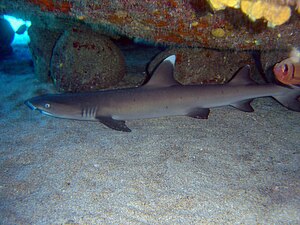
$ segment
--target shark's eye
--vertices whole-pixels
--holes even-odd
[[[48,103],[47,103],[43,106],[46,108],[50,108],[50,104]]]

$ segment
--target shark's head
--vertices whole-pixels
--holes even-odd
[[[54,95],[48,94],[50,95],[44,95],[32,98],[24,102],[29,108],[33,110],[37,110],[43,114],[45,115],[62,118],[74,119],[78,119],[81,115],[81,111],[80,106],[79,106],[69,97],[62,97],[59,95]]]

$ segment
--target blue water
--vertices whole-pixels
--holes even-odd
[[[31,25],[31,21],[27,21],[22,19],[18,19],[18,18],[12,16],[4,15],[4,18],[9,21],[14,31],[17,31],[19,27],[23,25],[24,24],[26,24],[27,27],[30,27]],[[27,31],[26,30],[23,34],[19,35],[20,34],[15,34],[14,41],[13,39],[12,45],[24,44],[28,44],[30,42],[30,38]]]

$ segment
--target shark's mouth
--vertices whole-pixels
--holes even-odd
[[[42,110],[33,105],[30,101],[25,101],[24,104],[28,106],[31,110],[36,110],[40,112],[40,113],[48,116],[52,116],[54,115],[50,113]]]
[[[49,116],[57,117],[59,116],[54,116],[54,115],[45,111],[38,109],[41,114]]]
[[[28,106],[31,110],[35,110],[38,108],[36,107],[29,102],[31,101],[25,101],[24,104]]]

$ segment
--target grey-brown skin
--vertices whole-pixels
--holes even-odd
[[[283,105],[289,109],[300,112],[300,103],[297,98],[300,96],[300,88],[294,89],[272,84],[259,85],[249,78],[250,70],[248,65],[239,70],[237,74],[229,83],[220,85],[216,84],[196,85],[181,85],[173,78],[173,74],[175,65],[175,55],[171,55],[162,62],[154,72],[150,80],[143,87],[125,89],[101,91],[85,93],[74,93],[51,95],[44,95],[27,100],[25,104],[34,110],[37,110],[46,115],[67,119],[98,121],[113,129],[126,132],[132,131],[125,125],[125,120],[129,120],[151,118],[167,116],[179,116],[183,115],[199,119],[207,119],[211,108],[229,105],[246,112],[250,112],[254,111],[250,104],[254,98],[271,96]]]

